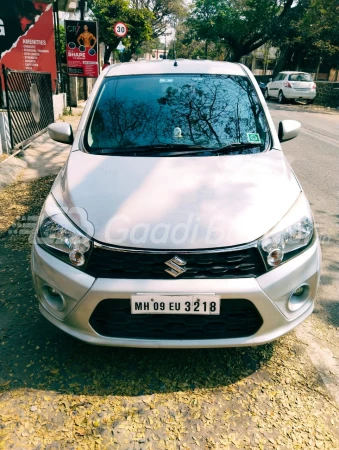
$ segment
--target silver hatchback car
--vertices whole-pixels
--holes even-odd
[[[72,145],[68,160],[56,179],[41,213],[32,250],[32,272],[42,314],[55,325],[71,335],[89,343],[113,346],[149,347],[216,347],[256,345],[271,341],[293,329],[311,314],[319,280],[321,253],[310,206],[281,149],[280,142],[296,137],[301,124],[292,120],[281,121],[277,133],[260,90],[250,71],[241,64],[207,61],[166,60],[157,62],[126,63],[107,67],[98,79],[86,106],[74,139],[70,125],[63,123],[52,124],[48,131],[53,139]]]

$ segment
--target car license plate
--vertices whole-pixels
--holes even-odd
[[[181,314],[204,315],[220,315],[220,296],[212,294],[194,295],[181,295],[175,296],[163,295],[140,294],[131,296],[131,314]]]

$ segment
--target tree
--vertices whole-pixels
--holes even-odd
[[[295,0],[196,0],[194,4],[192,17],[186,21],[190,27],[194,29],[197,36],[208,41],[223,43],[230,51],[228,59],[232,61],[239,61],[241,57],[260,47],[267,42],[275,37],[284,34],[284,31],[292,19],[298,16],[300,8],[306,0],[299,0],[296,4]]]
[[[153,38],[152,22],[154,19],[154,14],[146,8],[131,8],[128,0],[94,0],[92,7],[92,11],[98,23],[100,32],[100,38],[105,44],[105,51],[104,60],[109,59],[111,53],[118,45],[121,39],[115,36],[113,28],[115,23],[119,21],[125,22],[128,28],[128,37],[124,38],[123,42],[127,49],[127,57],[129,58],[143,42],[147,41]]]
[[[59,29],[60,46],[59,50],[61,61],[62,63],[66,63],[66,35],[64,26],[61,26],[60,24]]]
[[[164,35],[168,28],[172,26],[175,21],[183,19],[187,13],[187,9],[184,3],[180,0],[131,0],[131,6],[136,9],[143,8],[147,9],[153,13],[153,19],[151,24],[153,31],[153,37],[155,38]]]
[[[225,60],[228,53],[224,45],[222,44],[200,39],[196,35],[192,29],[188,27],[186,23],[181,23],[177,28],[175,41],[176,55],[178,58],[197,59]],[[170,45],[168,54],[170,59],[174,57],[172,44]]]
[[[285,69],[295,69],[299,70],[301,66],[312,68],[317,74],[322,62],[326,61],[328,67],[338,67],[339,51],[339,5],[338,0],[309,0],[308,4],[303,9],[302,14],[288,25],[289,27],[281,38],[277,38],[275,43],[280,46],[281,50],[280,55],[275,69],[275,73]]]
[[[298,40],[313,47],[323,54],[329,56],[339,52],[339,4],[338,0],[310,0],[309,6],[300,20],[296,25],[297,30],[299,35]]]
[[[137,52],[137,50],[143,43],[151,41],[164,34],[174,19],[178,17],[183,17],[185,12],[185,8],[180,0],[92,0],[92,10],[95,17],[99,24],[100,35],[100,39],[105,43],[106,47],[104,59],[107,60],[112,52],[117,46],[120,40],[114,35],[113,26],[117,21],[122,21],[126,23],[129,31],[128,37],[123,39],[123,43],[127,48],[128,57]]]

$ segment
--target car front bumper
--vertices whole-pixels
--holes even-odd
[[[321,262],[321,252],[318,238],[305,252],[258,278],[220,279],[178,279],[168,280],[112,279],[94,278],[59,260],[34,243],[32,251],[32,268],[33,278],[40,304],[40,311],[49,321],[70,335],[88,343],[109,346],[163,348],[203,348],[259,345],[272,341],[287,333],[307,318],[313,311],[315,296],[319,282]],[[184,340],[117,338],[103,336],[94,331],[89,322],[92,312],[103,299],[129,299],[135,293],[147,293],[169,295],[214,293],[220,295],[221,299],[246,299],[252,302],[262,317],[263,323],[259,330],[252,336],[222,339],[206,339]],[[309,295],[299,309],[293,312],[288,309],[288,302],[291,294],[296,288],[305,283],[309,285]],[[61,292],[64,304],[62,311],[56,309],[51,302],[46,301],[45,286],[50,286]]]

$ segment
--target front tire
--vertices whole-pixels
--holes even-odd
[[[278,103],[283,104],[286,102],[286,99],[282,91],[279,91],[278,98]]]
[[[264,96],[265,100],[269,100],[270,98],[267,87],[264,92]]]

